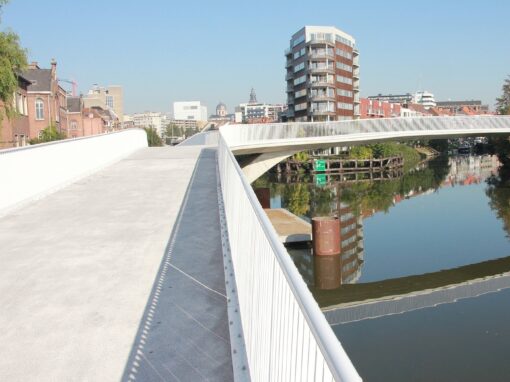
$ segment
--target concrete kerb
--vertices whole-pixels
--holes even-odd
[[[227,300],[227,309],[228,315],[232,361],[235,381],[240,381],[242,382],[251,380],[242,324],[240,313],[237,291],[237,287],[229,244],[227,223],[225,214],[223,198],[221,187],[221,181],[219,173],[218,156],[216,156],[217,190],[220,222],[221,236]]]

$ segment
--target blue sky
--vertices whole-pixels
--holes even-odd
[[[433,91],[437,100],[460,99],[481,99],[492,107],[504,80],[510,73],[509,20],[510,2],[498,0],[477,1],[429,0],[425,2],[403,1],[268,1],[218,0],[214,1],[110,0],[50,1],[12,0],[3,11],[1,27],[14,29],[29,52],[29,58],[48,68],[52,56],[57,60],[59,77],[76,79],[80,91],[86,92],[92,84],[118,84],[124,86],[125,112],[130,113],[148,110],[170,112],[172,102],[179,100],[201,100],[212,111],[221,99],[231,112],[236,104],[248,101],[250,89],[254,87],[260,102],[285,102],[285,85],[284,50],[288,47],[290,36],[304,25],[333,25],[354,36],[360,51],[361,96],[383,93],[413,92],[419,89]]]

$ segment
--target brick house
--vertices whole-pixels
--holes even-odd
[[[32,62],[23,74],[31,83],[28,87],[27,92],[28,100],[29,138],[37,138],[42,130],[53,124],[59,131],[67,133],[66,91],[59,86],[56,73],[57,62],[52,60],[50,69],[43,69],[39,67],[37,62]]]
[[[10,119],[4,114],[4,110],[2,110],[3,117],[0,126],[0,148],[6,148],[24,146],[28,144],[29,130],[28,104],[27,97],[27,89],[31,82],[20,73],[18,76],[18,87],[13,98],[13,105],[16,115]],[[0,101],[0,108],[3,109],[2,103]]]
[[[67,97],[67,117],[68,125],[67,136],[70,138],[74,138],[93,135],[102,134],[113,130],[113,126],[118,125],[118,119],[107,110],[105,110],[99,107],[84,107],[84,101],[82,97]]]

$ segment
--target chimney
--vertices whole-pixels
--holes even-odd
[[[29,69],[40,69],[38,65],[38,62],[36,61],[34,61],[29,64]]]
[[[54,58],[52,58],[51,63],[51,75],[53,80],[55,81],[57,80],[56,71],[57,62],[56,61]]]

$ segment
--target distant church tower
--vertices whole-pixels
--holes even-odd
[[[217,105],[216,110],[216,115],[220,117],[225,117],[227,113],[227,109],[225,104],[221,102]]]
[[[256,94],[254,88],[252,88],[250,93],[250,97],[249,104],[255,104],[259,103],[257,101]]]

